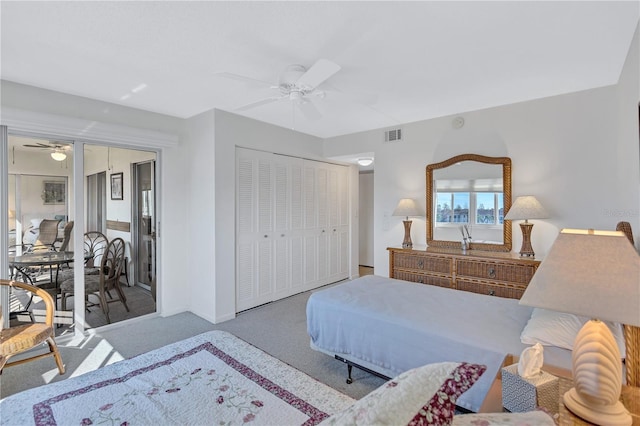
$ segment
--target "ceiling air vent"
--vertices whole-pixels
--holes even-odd
[[[385,131],[385,142],[397,142],[402,140],[402,130],[403,129],[399,128],[397,129],[393,129]]]

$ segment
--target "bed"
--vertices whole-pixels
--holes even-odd
[[[71,378],[12,395],[0,401],[0,423],[10,425],[96,424],[100,423],[161,425],[170,424],[211,424],[214,418],[217,424],[241,424],[245,423],[289,425],[314,425],[352,404],[353,399],[315,380],[227,332],[212,331],[166,346],[131,359],[118,362],[80,376]]]
[[[314,292],[307,302],[307,326],[311,347],[346,363],[386,377],[394,377],[402,372],[425,364],[447,361],[471,362],[486,365],[487,369],[481,378],[456,401],[459,407],[477,413],[508,355],[518,355],[527,347],[520,339],[521,333],[531,316],[532,308],[519,305],[517,300],[484,295],[375,276],[365,276],[354,280]],[[571,367],[571,351],[561,348],[545,347],[545,363],[567,369]]]
[[[543,412],[479,415],[454,415],[453,399],[445,410],[442,404],[442,393],[459,395],[476,381],[485,367],[466,363],[438,363],[428,365],[403,373],[357,401],[325,385],[227,332],[211,331],[174,343],[127,360],[120,361],[82,375],[21,392],[0,400],[0,424],[14,425],[99,424],[192,425],[211,424],[240,425],[248,423],[259,425],[315,425],[320,423],[333,425],[407,424],[418,415],[424,417],[435,401],[433,415],[445,419],[440,424],[469,425],[485,424],[554,425],[552,418]]]

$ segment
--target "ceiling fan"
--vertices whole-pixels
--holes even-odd
[[[71,150],[71,146],[67,144],[60,143],[54,142],[48,144],[44,143],[37,142],[34,144],[24,144],[23,147],[42,149],[50,150],[52,158],[57,161],[61,161],[65,160],[67,156],[66,152]]]
[[[221,76],[254,82],[257,82],[279,91],[279,95],[269,97],[243,105],[234,109],[238,111],[245,111],[256,107],[283,100],[288,100],[298,107],[306,118],[312,120],[316,120],[320,118],[321,114],[311,100],[313,98],[324,98],[325,92],[317,88],[342,68],[340,66],[326,59],[319,59],[311,68],[307,69],[304,66],[295,64],[287,66],[280,76],[277,84],[273,85],[262,81],[234,74],[226,73],[219,73]]]

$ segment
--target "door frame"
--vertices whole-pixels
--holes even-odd
[[[0,163],[2,167],[0,173],[0,232],[0,244],[8,245],[8,132],[52,139],[63,137],[74,142],[73,160],[74,176],[74,205],[69,208],[74,211],[77,229],[85,229],[84,209],[84,143],[131,149],[153,151],[156,156],[156,205],[161,207],[156,210],[157,245],[156,258],[157,264],[161,264],[162,254],[162,243],[160,229],[162,214],[162,188],[161,184],[163,152],[165,148],[177,148],[179,144],[178,134],[173,134],[78,118],[18,109],[8,107],[3,109],[2,121],[0,125]],[[8,256],[4,250],[5,255],[0,255],[0,277],[8,278]],[[84,310],[75,310],[81,314],[76,319],[75,334],[84,334]],[[162,293],[159,293],[156,302],[156,312],[146,316],[162,316]],[[74,305],[81,306],[84,302],[84,287],[74,295]],[[83,232],[74,233],[74,248],[83,246]],[[2,312],[8,313],[8,298],[0,294]],[[113,328],[139,318],[105,326],[99,329]],[[76,282],[82,279],[82,271],[80,267],[76,273]],[[161,288],[162,275],[157,274],[157,287]],[[2,315],[3,321],[8,322],[8,314]],[[77,262],[83,263],[79,253]]]

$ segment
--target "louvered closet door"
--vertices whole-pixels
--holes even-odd
[[[301,291],[303,282],[302,275],[303,254],[302,247],[303,240],[302,229],[303,222],[302,195],[302,160],[286,156],[274,155],[275,185],[274,189],[275,203],[275,220],[274,255],[275,275],[274,279],[275,289],[274,300],[290,296]]]
[[[274,210],[273,206],[274,190],[274,167],[271,155],[257,151],[237,149],[237,233],[236,306],[238,311],[247,309],[273,300],[274,286]]]
[[[348,277],[349,257],[349,203],[348,168],[341,166],[333,165],[329,171],[328,187],[329,225],[328,229],[329,237],[329,279],[331,283]]]
[[[317,162],[304,161],[303,178],[303,196],[304,218],[303,238],[304,250],[304,260],[303,265],[304,277],[303,288],[308,289],[313,288],[317,282],[318,258],[318,238],[319,234],[318,225],[318,208],[316,182],[317,182],[316,174]]]
[[[348,277],[349,216],[348,211],[348,168],[320,162],[238,148],[237,153],[237,201],[236,278],[237,311],[244,310]]]

